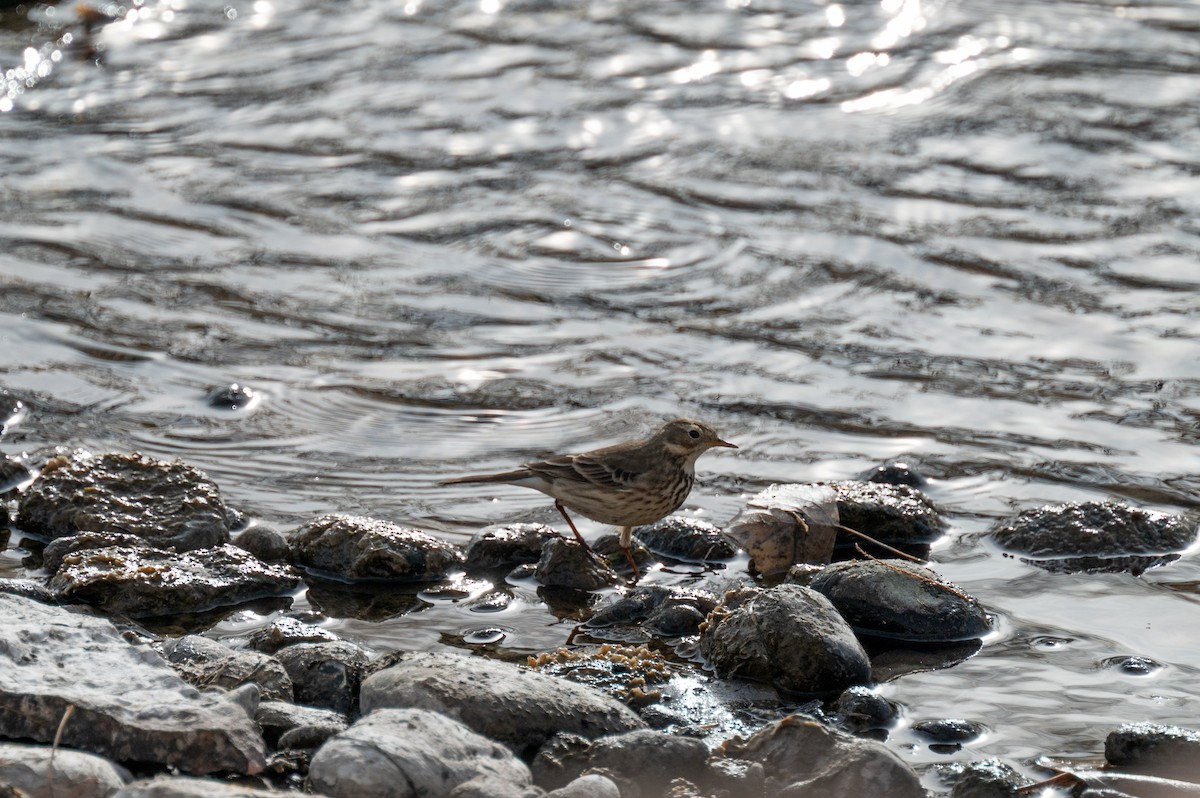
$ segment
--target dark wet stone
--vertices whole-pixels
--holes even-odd
[[[739,739],[724,744],[717,750],[726,756],[759,762],[767,773],[765,795],[799,798],[806,796],[886,796],[890,798],[928,798],[917,774],[896,754],[877,742],[854,737],[838,732],[802,715],[794,715],[768,724],[744,741]]]
[[[953,718],[918,721],[912,724],[911,729],[933,743],[942,744],[961,744],[979,738],[983,733],[983,729],[979,724],[963,719]]]
[[[403,528],[387,521],[359,516],[325,515],[298,529],[293,535],[291,541],[294,563],[347,580],[435,581],[445,578],[450,570],[463,564],[463,556],[457,547],[414,529]]]
[[[654,553],[683,561],[701,561],[728,560],[737,554],[738,545],[713,524],[687,516],[671,515],[652,524],[637,528],[635,536]]]
[[[32,476],[32,472],[24,462],[10,456],[0,456],[0,494],[6,493],[17,485],[26,481]],[[7,519],[7,512],[5,508],[4,512]]]
[[[291,701],[293,696],[292,682],[284,668],[278,661],[261,653],[250,651],[237,651],[217,641],[195,635],[188,635],[183,637],[166,639],[160,646],[164,657],[187,682],[201,689],[218,688],[229,690],[250,683],[258,685],[261,699],[271,701]]]
[[[1014,518],[996,524],[988,533],[999,545],[1023,555],[1022,561],[1057,572],[1095,571],[1140,573],[1147,568],[1167,563],[1179,557],[1178,553],[1196,540],[1197,522],[1195,517],[1172,515],[1110,501],[1089,501],[1059,505],[1050,505],[1023,511]]]
[[[275,657],[284,667],[291,679],[296,702],[348,714],[356,707],[360,686],[367,671],[371,656],[367,650],[347,641],[296,644],[276,651]]]
[[[142,645],[131,645],[110,622],[72,609],[49,606],[18,597],[0,594],[0,675],[0,736],[53,742],[67,707],[75,707],[68,723],[62,725],[61,746],[91,751],[114,760],[161,764],[191,773],[227,772],[256,773],[264,766],[264,743],[246,708],[257,704],[257,688],[248,687],[226,694],[203,694],[183,681],[163,660]]]
[[[943,779],[952,783],[951,798],[1016,798],[1021,788],[1031,783],[1029,779],[1022,776],[1009,765],[997,760],[987,760],[967,763],[954,763],[938,769]]]
[[[830,486],[817,484],[775,484],[753,496],[727,527],[729,537],[745,550],[750,558],[749,569],[751,573],[769,576],[785,573],[796,563],[824,564],[830,562],[837,534],[836,494]]]
[[[591,740],[581,734],[568,732],[559,732],[550,737],[541,745],[531,763],[531,769],[535,783],[544,789],[550,790],[565,786],[581,774],[587,765],[588,755],[591,745]]]
[[[896,485],[877,482],[843,481],[830,484],[837,493],[837,504],[841,524],[887,544],[904,547],[931,543],[944,535],[947,525],[934,502],[919,489],[906,485]],[[838,538],[839,544],[864,544],[861,539],[842,531]]]
[[[331,710],[275,701],[262,701],[256,710],[255,719],[262,731],[265,739],[269,745],[280,748],[284,747],[279,742],[282,736],[295,730],[306,729],[318,730],[313,734],[326,734],[327,737],[345,730],[349,724],[346,716]]]
[[[517,523],[487,527],[473,536],[467,548],[464,568],[470,573],[503,569],[507,571],[521,563],[535,563],[540,559],[543,540],[552,537],[558,537],[558,533],[548,525],[532,523]]]
[[[579,733],[590,737],[641,728],[645,725],[628,707],[596,690],[501,661],[436,652],[398,654],[398,661],[372,675],[362,684],[361,710],[365,715],[387,707],[422,707],[456,717],[478,733],[511,746],[515,751],[532,753],[558,732]]]
[[[232,383],[228,385],[215,387],[208,392],[206,399],[209,406],[218,409],[233,410],[244,409],[257,399],[257,392],[248,386],[237,383]]]
[[[826,597],[810,589],[791,585],[783,585],[767,590],[727,594],[724,605],[712,613],[700,638],[700,651],[721,675],[729,675],[767,683],[786,693],[818,694],[842,690],[852,685],[868,682],[871,674],[870,664],[854,633]]]
[[[650,585],[635,587],[624,595],[614,596],[608,603],[597,610],[587,625],[594,628],[622,625],[637,624],[656,634],[667,637],[677,637],[698,634],[699,626],[718,603],[715,597],[706,593],[673,586]]]
[[[895,724],[900,714],[899,706],[865,686],[853,686],[843,692],[836,702],[835,715],[839,727],[852,733],[858,733],[870,730],[889,728]]]
[[[891,681],[905,675],[949,668],[975,655],[981,650],[983,643],[979,638],[957,641],[928,643],[879,638],[866,638],[872,643],[871,658],[873,680],[880,683]]]
[[[864,480],[868,482],[882,483],[896,485],[906,485],[919,488],[927,484],[928,480],[922,475],[913,469],[907,463],[898,462],[885,464],[873,469],[863,476]]]
[[[291,550],[287,538],[281,533],[269,527],[258,525],[254,525],[244,530],[234,538],[233,545],[250,553],[260,560],[267,562],[284,562],[290,560]]]
[[[0,784],[20,792],[9,793],[16,798],[31,796],[38,798],[87,798],[109,796],[124,786],[131,775],[123,768],[97,755],[66,749],[56,749],[50,746],[1,742],[0,747]]]
[[[7,506],[0,504],[0,527],[7,527],[10,522],[10,518]],[[9,533],[7,529],[0,529],[0,547],[7,547],[7,543],[9,539]]]
[[[1147,657],[1139,656],[1125,656],[1104,659],[1101,664],[1105,667],[1115,669],[1127,675],[1136,676],[1147,676],[1164,667],[1164,665]]]
[[[543,540],[541,555],[534,575],[542,585],[549,588],[570,588],[587,591],[596,590],[613,584],[621,580],[614,571],[587,551],[575,541],[556,538]]]
[[[632,571],[624,551],[620,546],[619,537],[616,533],[605,533],[595,539],[591,545],[594,552],[615,572],[631,575]],[[634,535],[631,540],[630,551],[642,574],[658,561],[647,546]]]
[[[587,767],[604,773],[619,783],[632,782],[646,794],[653,795],[665,794],[671,781],[680,776],[702,780],[701,774],[707,770],[708,748],[702,741],[648,729],[640,729],[620,734],[602,737],[592,743],[587,754]]]
[[[0,594],[5,594],[19,596],[41,603],[55,605],[60,603],[58,596],[41,582],[32,580],[0,578]]]
[[[488,613],[503,611],[509,607],[513,600],[513,594],[505,589],[494,589],[466,602],[465,606],[473,612]]]
[[[1123,771],[1156,776],[1169,779],[1194,780],[1196,775],[1196,764],[1200,759],[1200,731],[1181,727],[1150,723],[1132,723],[1123,725],[1108,735],[1105,741],[1105,758],[1110,765]]]
[[[991,630],[985,609],[976,600],[953,585],[940,579],[932,570],[899,559],[893,560],[869,560],[841,562],[828,566],[810,582],[810,587],[828,597],[846,621],[858,632],[913,641],[954,641],[981,637]]]
[[[229,542],[228,514],[215,483],[197,469],[178,461],[168,462],[137,454],[104,454],[75,460],[57,456],[46,464],[40,476],[25,490],[19,502],[17,525],[30,532],[53,538],[74,535],[82,531],[118,531],[136,535],[155,547],[186,551],[216,546]]]
[[[330,642],[338,639],[335,634],[317,625],[307,623],[291,617],[281,617],[274,620],[267,626],[254,631],[248,637],[247,643],[250,648],[265,654],[273,654],[284,647],[300,643]]]
[[[423,709],[378,709],[324,744],[312,757],[308,784],[315,791],[325,793],[333,798],[357,798],[371,796],[495,796],[499,798],[524,794],[532,787],[529,769],[504,746],[473,731],[462,723],[445,715]],[[471,792],[464,791],[464,786],[474,782]]]
[[[63,558],[69,555],[89,550],[120,546],[129,547],[143,547],[146,543],[140,538],[131,534],[114,531],[95,531],[57,538],[46,545],[42,553],[41,565],[51,576],[61,568]]]
[[[88,550],[67,555],[49,584],[60,600],[90,603],[107,611],[137,618],[197,612],[222,606],[230,606],[269,596],[280,596],[294,591],[301,581],[290,567],[263,563],[242,550],[228,544],[214,548],[177,553],[154,548],[120,546]]]

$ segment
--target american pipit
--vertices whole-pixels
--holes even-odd
[[[735,444],[722,440],[710,426],[695,420],[683,418],[668,422],[647,439],[619,444],[579,454],[560,456],[525,464],[515,470],[500,473],[468,476],[447,480],[442,484],[477,483],[500,483],[532,488],[551,497],[579,542],[590,551],[566,510],[570,509],[592,520],[620,527],[619,541],[636,577],[641,576],[630,549],[633,527],[655,522],[682,506],[693,485],[695,462],[701,454],[713,447],[738,448]]]

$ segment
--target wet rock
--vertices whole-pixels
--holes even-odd
[[[132,782],[109,798],[278,798],[287,794],[275,790],[257,789],[214,779],[206,779],[181,776],[159,776],[155,778]]]
[[[1022,561],[1056,572],[1130,572],[1138,575],[1147,568],[1167,563],[1179,557],[1178,552],[1195,542],[1197,530],[1197,519],[1138,508],[1122,503],[1107,501],[1088,501],[1030,509],[994,526],[988,534],[1001,546],[1024,555]]]
[[[178,553],[155,548],[119,546],[88,550],[67,555],[49,584],[60,600],[90,603],[112,613],[119,613],[138,618],[188,613],[237,604],[261,598],[288,594],[299,586],[301,580],[290,567],[263,563],[241,549],[227,544],[219,547]]]
[[[588,751],[588,767],[602,771],[617,781],[633,782],[646,795],[664,795],[673,778],[682,776],[702,781],[707,768],[709,752],[703,741],[646,729],[601,738],[593,742]]]
[[[839,523],[838,508],[834,491],[827,485],[775,484],[755,495],[728,525],[728,536],[749,554],[751,572],[769,576],[784,573],[796,563],[824,564],[830,562]]]
[[[249,648],[267,654],[273,654],[282,648],[299,643],[331,642],[338,639],[335,634],[317,625],[304,622],[298,619],[286,616],[277,618],[267,626],[254,631],[248,636],[247,643]]]
[[[345,715],[331,710],[274,701],[263,701],[257,708],[255,718],[261,729],[265,739],[269,745],[279,748],[289,747],[280,742],[282,737],[294,732],[306,738],[321,737],[321,742],[346,729],[349,724]],[[296,747],[317,747],[305,745]]]
[[[916,773],[895,754],[879,743],[845,735],[798,714],[765,726],[746,740],[736,740],[724,744],[718,751],[727,756],[760,762],[767,775],[767,796],[886,796],[890,798],[927,798]]]
[[[492,795],[503,795],[514,789],[527,790],[532,786],[529,769],[505,747],[476,733],[463,724],[443,714],[416,708],[406,709],[378,709],[323,745],[312,758],[309,773],[309,787],[334,798],[402,798],[420,796],[449,796],[460,785],[481,777],[494,784]]]
[[[563,786],[548,793],[547,798],[621,798],[621,794],[617,785],[610,779],[605,776],[597,774],[591,774],[575,779]]]
[[[591,741],[586,737],[577,733],[559,732],[547,739],[533,757],[531,768],[534,780],[538,785],[547,790],[566,786],[586,768]]]
[[[862,686],[854,686],[843,692],[836,702],[835,715],[839,727],[849,732],[856,734],[872,730],[884,729],[894,725],[900,714],[898,706],[869,688]]]
[[[921,474],[904,462],[895,462],[879,466],[863,475],[862,480],[869,482],[883,483],[895,485],[906,485],[919,488],[927,484],[928,480]]]
[[[0,744],[0,784],[22,790],[21,794],[30,798],[102,798],[120,789],[130,777],[127,771],[102,757],[68,749],[53,750],[51,746],[28,745],[4,742]]]
[[[24,461],[3,454],[0,458],[0,494],[7,493],[18,485],[32,478],[32,472]]]
[[[245,409],[257,401],[257,392],[248,386],[237,383],[232,383],[228,385],[215,387],[208,392],[206,399],[209,406],[217,409],[232,410]]]
[[[266,526],[256,525],[248,528],[236,536],[233,541],[234,545],[250,553],[264,562],[283,562],[289,560],[291,552],[290,546],[286,537],[276,530]]]
[[[8,594],[22,597],[45,604],[59,604],[57,595],[43,584],[32,580],[0,578],[0,594]]]
[[[250,651],[237,651],[217,641],[195,635],[188,635],[183,637],[166,639],[160,646],[164,657],[187,682],[201,689],[218,688],[227,690],[236,688],[248,683],[254,683],[259,687],[261,699],[269,701],[291,701],[293,695],[292,682],[281,663],[261,653]]]
[[[654,553],[679,560],[703,562],[730,559],[737,554],[738,544],[713,524],[687,516],[671,515],[656,522],[636,529],[636,537]]]
[[[279,650],[275,656],[291,677],[295,699],[299,703],[325,708],[349,714],[356,706],[358,693],[370,661],[370,653],[365,649],[347,641],[296,644]]]
[[[966,763],[954,763],[938,770],[944,780],[952,782],[951,798],[1014,798],[1019,795],[1019,789],[1029,784],[1030,780],[1020,775],[1010,766],[997,760],[988,760]]]
[[[609,603],[597,610],[586,625],[595,628],[622,625],[638,624],[652,633],[665,637],[679,637],[698,634],[699,626],[718,603],[715,597],[707,593],[671,586],[652,585],[635,587],[624,595],[614,596]]]
[[[591,688],[499,661],[432,652],[404,654],[396,663],[371,675],[362,685],[361,706],[364,715],[386,707],[415,707],[440,712],[459,720],[481,734],[509,745],[518,752],[535,751],[549,738],[560,731],[593,736],[642,728],[644,724],[629,708]]]
[[[364,580],[434,581],[445,578],[450,569],[460,566],[464,559],[457,547],[414,529],[403,528],[387,521],[358,516],[325,515],[296,530],[291,539],[293,559],[296,564],[349,581]]]
[[[19,501],[17,523],[22,529],[53,538],[77,534],[81,531],[121,531],[138,536],[153,546],[183,551],[218,546],[230,541],[228,515],[216,485],[202,471],[178,461],[168,462],[137,454],[105,454],[75,459],[56,457],[46,464],[39,478],[26,490]]]
[[[781,585],[765,591],[747,590],[727,595],[724,604],[712,613],[700,636],[700,651],[721,675],[740,677],[767,683],[786,693],[818,694],[842,690],[852,685],[868,682],[871,674],[870,664],[854,633],[826,597],[811,589],[792,585]]]
[[[857,632],[907,640],[937,642],[979,638],[991,631],[986,612],[979,602],[955,586],[940,579],[934,571],[903,560],[845,561],[828,566],[810,582],[810,587],[828,597],[842,616]]]
[[[979,738],[983,733],[982,727],[978,724],[963,719],[953,718],[917,721],[912,724],[911,729],[931,742],[940,745],[958,745]]]
[[[620,545],[619,536],[614,533],[606,533],[595,539],[592,544],[592,549],[614,572],[632,575],[632,569],[629,565],[629,561]],[[635,535],[631,538],[630,551],[641,572],[645,572],[657,562],[652,552]]]
[[[520,564],[535,563],[540,559],[543,540],[559,536],[555,529],[543,524],[527,523],[488,526],[473,536],[467,548],[464,567],[469,573],[498,570],[507,571]]]
[[[250,720],[243,702],[257,703],[257,687],[222,695],[203,694],[184,682],[161,658],[147,647],[129,644],[109,621],[65,608],[51,607],[12,595],[0,595],[0,677],[0,736],[52,742],[69,705],[75,707],[62,730],[61,745],[94,752],[115,760],[156,763],[198,774],[216,772],[257,773],[264,766],[264,744],[255,724]]]
[[[588,591],[595,590],[614,584],[621,580],[615,572],[573,540],[569,541],[555,537],[545,540],[542,545],[541,556],[534,575],[542,585],[549,588],[570,588]]]
[[[1149,723],[1132,723],[1123,725],[1108,735],[1105,741],[1105,757],[1110,765],[1125,772],[1154,775],[1162,778],[1195,781],[1197,777],[1197,764],[1200,760],[1200,731],[1181,727]]]
[[[838,511],[842,524],[885,544],[911,549],[931,543],[943,535],[947,526],[936,504],[919,489],[904,484],[896,485],[879,482],[843,481],[830,484],[836,492]],[[839,545],[861,545],[869,551],[875,547],[842,530],[837,537]]]
[[[41,566],[51,575],[55,574],[62,565],[64,557],[79,552],[116,546],[135,547],[142,547],[146,544],[141,538],[131,534],[109,530],[107,531],[94,531],[56,538],[46,545],[42,553]]]

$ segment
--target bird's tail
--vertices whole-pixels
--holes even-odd
[[[506,472],[478,475],[471,475],[443,480],[438,483],[442,485],[446,485],[470,483],[498,483],[503,484],[517,482],[530,476],[529,472],[525,470],[515,470]]]

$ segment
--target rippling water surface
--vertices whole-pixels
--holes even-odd
[[[847,478],[896,458],[922,469],[953,524],[933,563],[997,613],[999,631],[967,663],[882,686],[915,720],[952,716],[982,722],[989,733],[957,754],[936,754],[902,728],[888,742],[914,764],[998,756],[1019,765],[1042,753],[1095,754],[1109,729],[1126,719],[1192,723],[1200,690],[1200,638],[1195,634],[1200,563],[1191,556],[1141,576],[1048,574],[1005,557],[981,538],[992,520],[1043,503],[1111,496],[1178,513],[1200,505],[1200,6],[1165,2],[652,3],[139,0],[95,9],[120,18],[88,29],[78,7],[30,5],[0,12],[0,382],[27,402],[0,438],[0,449],[39,462],[59,447],[180,457],[213,475],[232,505],[284,530],[327,510],[386,517],[462,542],[487,522],[557,518],[538,493],[436,486],[437,479],[630,438],[677,414],[704,417],[743,448],[706,457],[687,509],[721,523],[770,482]],[[479,628],[500,627],[513,653],[560,645],[572,626],[547,613],[530,584],[499,614],[430,596],[418,612],[380,606],[370,620],[328,619],[330,627],[381,649],[454,645]],[[233,381],[253,387],[260,400],[240,412],[210,408],[205,393]],[[214,630],[230,636],[266,621],[246,613]],[[1159,666],[1135,677],[1113,662],[1143,656]],[[321,596],[297,598],[321,617]]]

